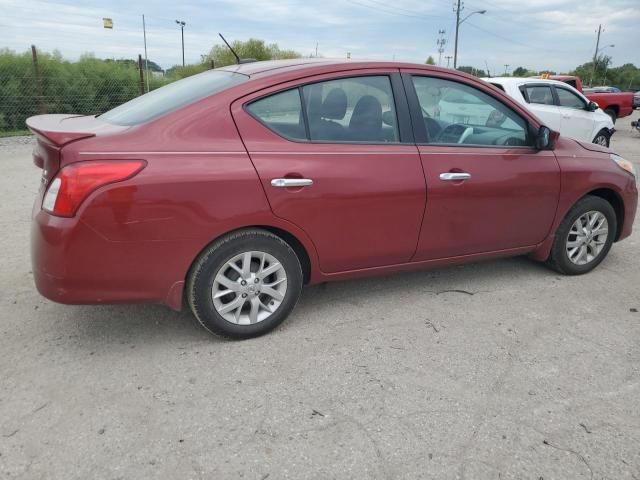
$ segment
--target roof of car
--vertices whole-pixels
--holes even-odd
[[[490,83],[497,83],[503,85],[510,85],[514,84],[518,85],[526,83],[537,84],[545,83],[546,84],[553,84],[558,85],[567,86],[567,84],[561,81],[548,79],[530,78],[524,77],[495,77],[489,78],[485,77],[481,79]]]
[[[372,60],[359,60],[327,58],[297,58],[295,59],[260,61],[244,63],[222,67],[220,69],[240,73],[253,77],[258,76],[263,76],[280,73],[287,71],[300,70],[313,68],[321,66],[327,66],[359,68],[417,68],[430,69],[444,71],[450,71],[452,70],[427,65],[403,62]]]

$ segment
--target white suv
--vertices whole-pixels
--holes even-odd
[[[542,120],[548,127],[561,133],[561,135],[585,142],[590,142],[609,147],[610,139],[614,132],[614,124],[609,116],[575,89],[563,82],[554,80],[532,79],[512,77],[498,77],[482,79],[502,90],[517,101],[524,105]]]

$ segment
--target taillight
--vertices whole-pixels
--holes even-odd
[[[82,202],[94,191],[104,185],[129,179],[145,168],[146,162],[139,160],[124,160],[122,161],[89,161],[70,164],[61,169],[50,184],[45,194],[42,205],[43,209],[57,216],[72,217]]]

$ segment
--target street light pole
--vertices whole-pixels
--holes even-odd
[[[184,68],[185,64],[184,43],[184,28],[186,24],[184,21],[176,20],[176,23],[180,26],[181,30],[182,50],[182,65]]]
[[[456,15],[456,30],[455,34],[454,57],[454,61],[453,68],[456,69],[457,65],[458,41],[460,25],[471,16],[475,14],[485,14],[488,10],[480,10],[472,12],[464,18],[460,19],[460,12],[464,9],[464,5],[460,0],[456,0],[456,5],[455,9]]]

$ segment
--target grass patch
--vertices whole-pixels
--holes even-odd
[[[17,136],[22,136],[31,135],[30,131],[26,129],[22,130],[16,130],[4,131],[0,131],[0,138],[12,137]]]

